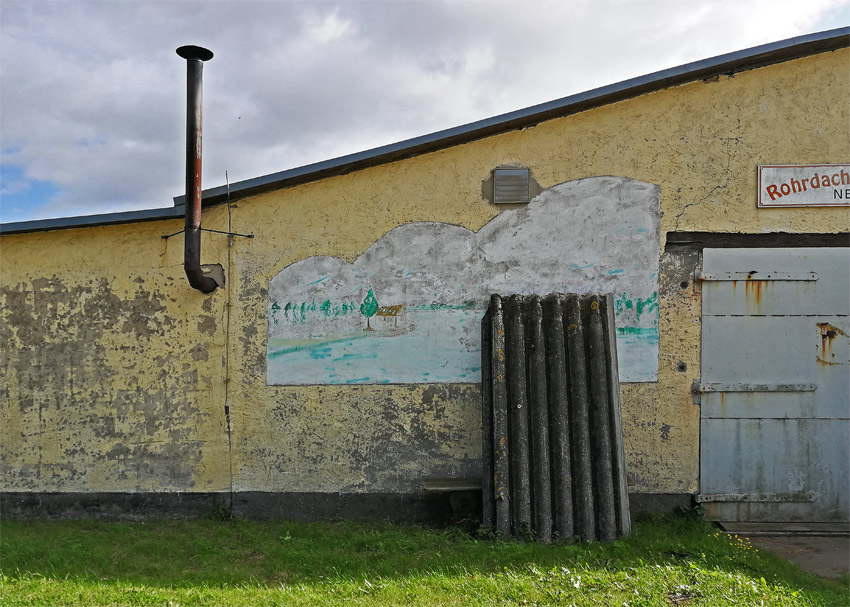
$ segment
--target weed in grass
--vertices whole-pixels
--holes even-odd
[[[209,511],[205,517],[209,520],[219,522],[228,522],[234,520],[234,517],[230,508],[223,505],[218,505]]]

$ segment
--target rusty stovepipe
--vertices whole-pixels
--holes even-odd
[[[176,51],[179,56],[187,60],[187,120],[186,143],[186,186],[185,207],[184,268],[191,287],[209,294],[219,286],[213,278],[204,275],[200,262],[201,237],[202,159],[202,84],[203,62],[213,58],[213,53],[207,49],[192,45],[179,47]]]

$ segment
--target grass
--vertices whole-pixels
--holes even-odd
[[[727,537],[694,516],[669,516],[637,523],[630,537],[610,544],[589,543],[544,545],[479,539],[458,529],[439,530],[391,524],[347,522],[315,523],[190,520],[129,523],[85,521],[3,521],[0,525],[0,605],[170,606],[227,605],[243,606],[302,605],[626,605],[630,606],[711,605],[850,605],[847,580],[834,583],[803,572],[788,563],[752,547],[744,538]]]

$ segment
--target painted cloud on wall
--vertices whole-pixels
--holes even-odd
[[[503,211],[477,232],[455,225],[427,222],[405,224],[387,233],[352,263],[329,256],[308,257],[283,269],[272,279],[269,290],[267,384],[296,384],[480,382],[480,321],[492,294],[546,294],[556,292],[615,293],[620,381],[655,381],[657,377],[658,315],[659,187],[620,177],[597,177],[564,183],[545,190],[525,207]]]

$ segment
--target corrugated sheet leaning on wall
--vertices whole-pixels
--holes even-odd
[[[482,384],[484,473],[483,494],[483,525],[504,537],[533,537],[542,542],[577,537],[586,540],[611,541],[630,532],[630,523],[618,384],[613,296],[609,295],[571,295],[556,294],[545,296],[491,296],[490,305],[482,323]]]

